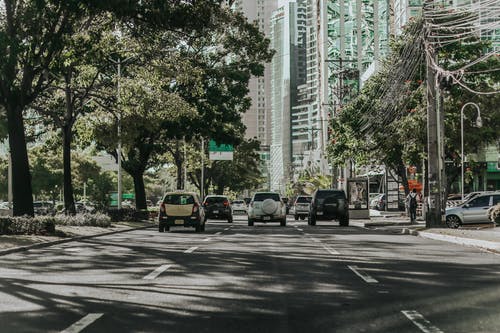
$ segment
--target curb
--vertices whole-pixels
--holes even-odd
[[[496,242],[475,239],[471,238],[459,237],[450,235],[446,235],[423,231],[420,231],[407,228],[402,229],[402,234],[406,234],[415,236],[419,236],[423,238],[441,241],[452,243],[460,245],[478,248],[484,250],[498,254],[500,254],[500,243]]]
[[[5,250],[0,250],[0,256],[8,255],[8,254],[27,251],[33,249],[42,248],[60,244],[92,238],[109,235],[121,233],[136,230],[146,229],[154,227],[156,225],[151,225],[149,226],[135,227],[133,228],[121,230],[107,232],[98,234],[77,236],[52,241],[36,243],[31,245],[10,248]]]

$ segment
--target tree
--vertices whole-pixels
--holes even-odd
[[[235,148],[232,161],[213,161],[205,160],[204,183],[204,188],[207,189],[209,184],[213,184],[216,194],[223,194],[226,188],[234,192],[238,192],[260,188],[263,182],[260,170],[260,157],[258,153],[260,146],[260,142],[256,140],[250,139],[244,141]],[[192,183],[201,191],[201,163],[198,150],[191,154],[190,164],[190,169],[188,175]]]
[[[33,215],[33,201],[23,115],[29,105],[44,91],[50,87],[52,79],[43,75],[57,67],[57,60],[65,48],[67,39],[77,30],[76,26],[84,17],[92,20],[97,13],[108,12],[115,13],[118,18],[139,30],[175,30],[188,27],[184,31],[188,33],[196,29],[211,26],[212,15],[220,10],[221,1],[202,0],[189,2],[185,1],[162,2],[137,0],[133,1],[118,0],[112,1],[76,1],[70,0],[28,1],[4,0],[0,9],[0,92],[0,104],[6,109],[9,141],[12,156],[13,172],[14,215]]]
[[[348,157],[353,157],[358,164],[382,163],[394,169],[403,181],[405,192],[409,191],[406,175],[406,164],[418,165],[426,156],[426,103],[424,99],[425,86],[423,82],[424,59],[420,55],[408,60],[407,51],[412,48],[419,49],[421,23],[417,21],[410,24],[405,35],[396,40],[392,46],[392,52],[379,71],[366,82],[360,95],[348,104],[332,122],[332,140],[328,148],[331,158],[341,165]],[[456,148],[459,141],[456,128],[460,114],[460,106],[466,96],[472,95],[458,85],[450,85],[443,81],[442,90],[444,101],[446,143],[445,148],[447,156],[457,156]],[[488,44],[475,39],[472,43],[452,44],[440,50],[439,58],[446,69],[459,68],[478,56]],[[489,124],[471,135],[469,143],[485,143],[494,141],[499,136],[495,130],[498,126],[498,113],[493,106],[499,97],[484,96],[474,98],[484,106],[481,113]],[[498,72],[486,70],[500,67],[497,58],[490,58],[487,62],[474,65],[475,74],[469,75],[468,82],[472,87],[492,90],[499,78]]]

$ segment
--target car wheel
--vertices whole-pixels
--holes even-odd
[[[446,223],[449,228],[459,228],[461,224],[461,221],[459,217],[455,215],[450,215],[446,217]]]
[[[299,216],[298,215],[294,215],[294,220],[296,220],[296,222],[299,218]]]
[[[305,218],[304,214],[303,216],[300,216],[301,221],[302,220],[306,219]]]
[[[311,216],[310,221],[310,225],[315,226],[316,224],[316,220],[315,216]]]
[[[280,223],[281,226],[286,226],[286,218],[284,218]]]
[[[348,226],[349,224],[349,217],[341,217],[339,221],[340,222],[340,226]]]
[[[253,226],[254,224],[254,223],[253,219],[248,219],[248,226]]]

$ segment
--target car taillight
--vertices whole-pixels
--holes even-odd
[[[165,213],[166,213],[166,207],[165,203],[162,202],[160,205],[160,212]]]
[[[226,199],[223,203],[223,204],[225,207],[229,206],[229,203]]]
[[[208,202],[205,201],[203,204],[203,206],[208,206]]]
[[[199,209],[199,206],[196,202],[195,204],[194,202],[192,210],[192,214],[193,214],[197,213]]]

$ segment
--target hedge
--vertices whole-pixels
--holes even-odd
[[[41,216],[31,217],[27,216],[17,217],[0,217],[0,235],[17,235],[21,234],[40,235],[55,234],[55,225],[82,226],[107,227],[111,226],[111,218],[103,213],[91,214],[85,213],[83,214],[77,214],[73,216],[69,215]]]

